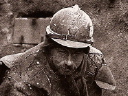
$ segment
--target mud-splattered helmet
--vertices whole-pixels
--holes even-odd
[[[52,18],[49,26],[47,26],[46,30],[47,34],[51,39],[60,44],[67,47],[76,48],[83,48],[87,47],[91,45],[93,41],[93,36],[92,38],[93,32],[93,27],[92,22],[90,18],[85,12],[80,9],[78,5],[76,5],[74,6],[62,9],[56,13],[54,15]]]

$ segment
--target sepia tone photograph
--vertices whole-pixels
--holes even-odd
[[[128,96],[128,0],[0,0],[0,96]]]

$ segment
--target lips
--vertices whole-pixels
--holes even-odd
[[[75,71],[74,68],[72,68],[65,66],[59,66],[59,72],[64,75],[70,75]]]

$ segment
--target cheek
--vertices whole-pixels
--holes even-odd
[[[77,68],[78,67],[79,67],[83,59],[83,54],[76,54],[72,56],[72,60]]]
[[[59,63],[64,61],[68,59],[67,58],[68,56],[66,54],[57,52],[53,55],[52,56],[52,62],[55,64],[59,64]]]

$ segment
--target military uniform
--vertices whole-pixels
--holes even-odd
[[[85,65],[82,66],[80,70],[79,70],[71,76],[68,76],[68,78],[62,76],[60,77],[56,74],[53,71],[50,67],[47,61],[45,51],[44,53],[43,48],[44,44],[42,43],[30,49],[23,53],[20,53],[3,57],[1,60],[8,68],[10,68],[4,81],[3,84],[8,85],[13,84],[10,90],[11,90],[11,94],[18,96],[87,96],[84,94],[88,94],[88,96],[101,96],[102,93],[101,88],[108,89],[114,89],[115,85],[115,82],[110,70],[109,69],[107,65],[104,61],[102,53],[97,49],[93,47],[90,47],[90,50],[85,59]],[[0,91],[3,90],[2,84],[1,83]],[[26,95],[21,94],[21,93],[28,94]],[[3,94],[5,93],[0,93]],[[10,96],[12,95],[7,95]]]

